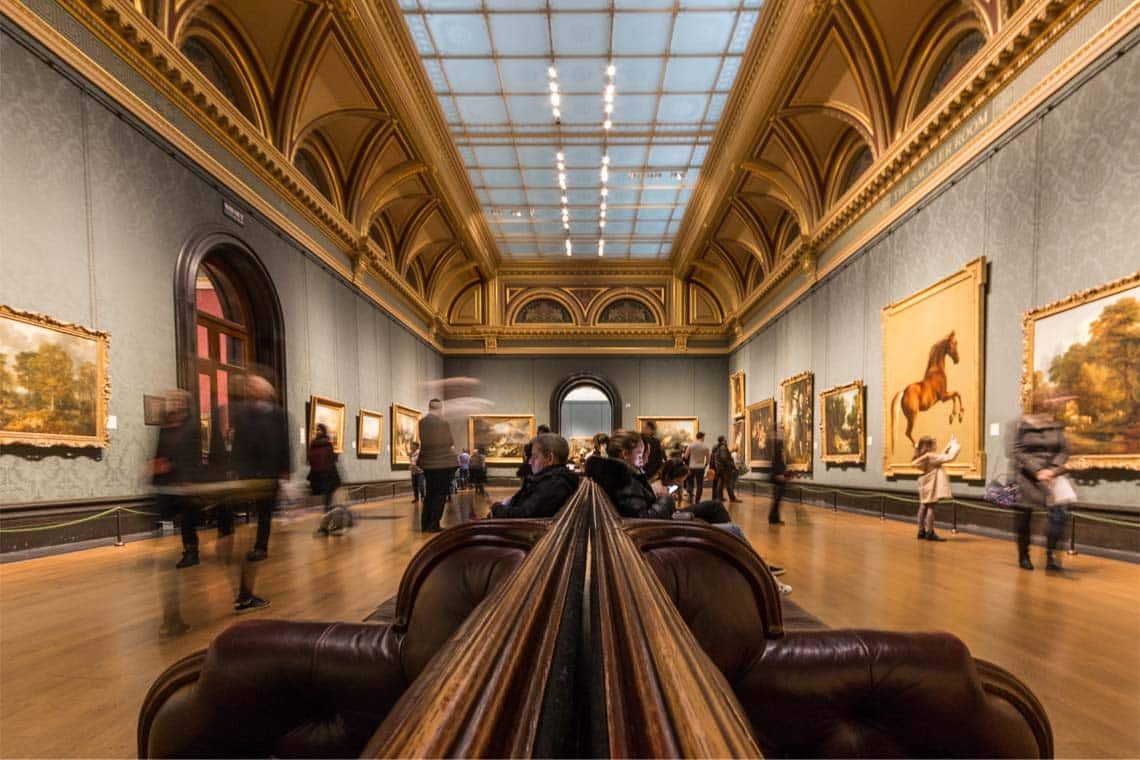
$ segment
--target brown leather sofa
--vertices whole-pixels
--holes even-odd
[[[1052,757],[1052,736],[1043,707],[1016,678],[995,666],[972,658],[964,645],[951,635],[828,630],[784,634],[778,590],[763,560],[745,543],[723,531],[697,524],[633,520],[620,525],[648,563],[689,630],[739,702],[755,747],[771,757]],[[463,621],[516,570],[550,527],[551,521],[484,521],[450,529],[423,547],[402,578],[393,619],[382,623],[295,623],[270,620],[238,623],[219,636],[207,650],[178,662],[159,677],[144,701],[138,728],[139,757],[358,757],[390,711],[426,668],[435,654],[458,646],[454,638],[470,630]],[[572,706],[584,724],[597,719],[597,700]]]

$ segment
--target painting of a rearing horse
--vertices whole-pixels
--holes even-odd
[[[915,444],[913,433],[915,421],[919,413],[928,410],[937,403],[949,401],[951,405],[949,420],[951,424],[956,420],[962,422],[964,415],[964,406],[960,394],[956,391],[949,390],[945,366],[947,356],[956,364],[960,363],[956,331],[951,331],[947,336],[937,342],[931,347],[924,377],[919,381],[910,383],[902,391],[895,393],[890,405],[890,425],[893,436],[895,432],[895,411],[898,406],[907,422],[905,434],[911,445]]]

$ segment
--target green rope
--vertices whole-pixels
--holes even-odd
[[[18,528],[0,528],[0,533],[17,533],[32,532],[62,528],[87,522],[103,517],[118,511],[119,507],[113,507],[102,512],[82,518],[58,524]]]

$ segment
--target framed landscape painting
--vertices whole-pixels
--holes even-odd
[[[813,463],[813,373],[805,372],[784,380],[781,384],[782,432],[784,444],[786,470],[797,472],[811,472]]]
[[[358,413],[357,444],[357,456],[378,457],[382,449],[383,413],[381,413],[361,408]]]
[[[696,434],[699,428],[699,417],[658,416],[645,416],[636,418],[637,431],[640,431],[645,420],[653,420],[657,426],[657,438],[661,441],[664,452],[668,455],[669,451],[675,448],[683,448],[696,440]]]
[[[733,419],[745,415],[745,407],[746,377],[745,372],[741,370],[730,375],[730,387],[731,415]]]
[[[469,451],[483,450],[487,464],[522,464],[525,446],[535,436],[535,419],[533,415],[471,415],[468,419],[468,445]]]
[[[750,467],[771,467],[774,454],[774,443],[776,435],[776,407],[774,398],[768,398],[746,407],[747,449],[747,460]]]
[[[821,419],[821,460],[826,463],[843,464],[861,464],[865,462],[865,419],[864,386],[861,380],[856,381],[821,392],[820,397]]]
[[[419,440],[418,423],[422,414],[417,410],[392,403],[391,408],[392,422],[391,461],[392,465],[410,465],[410,456],[409,458],[411,444]]]
[[[309,442],[316,438],[317,424],[323,424],[327,427],[333,450],[337,453],[343,453],[345,417],[345,405],[341,402],[315,395],[311,397],[310,408]]]
[[[109,334],[58,321],[45,315],[21,311],[0,304],[0,444],[20,444],[41,447],[58,446],[103,448],[109,443],[106,421],[110,395],[108,368]]]
[[[943,466],[947,474],[968,479],[984,479],[986,471],[983,433],[984,391],[984,301],[986,266],[984,258],[975,259],[953,274],[881,310],[883,350],[883,474],[888,476],[921,474],[911,465],[916,443],[922,436],[931,435],[942,448],[955,434],[962,448],[956,460]]]
[[[1070,457],[1065,466],[1076,470],[1114,468],[1140,470],[1140,271],[1126,277],[1071,296],[1059,302],[1027,312],[1022,319],[1025,337],[1021,389],[1023,409],[1027,412],[1049,411],[1064,421]]]

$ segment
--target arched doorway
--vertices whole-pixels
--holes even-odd
[[[179,386],[192,395],[192,412],[203,422],[203,449],[220,442],[229,423],[226,417],[234,383],[254,368],[269,379],[278,390],[281,403],[285,405],[285,343],[283,315],[273,282],[259,259],[244,242],[224,230],[211,228],[199,231],[184,246],[178,258],[175,283],[176,332]]]
[[[589,436],[603,431],[607,432],[620,427],[622,423],[622,406],[620,394],[617,388],[608,378],[594,373],[586,372],[572,374],[561,381],[552,393],[550,415],[552,429],[567,438]]]

